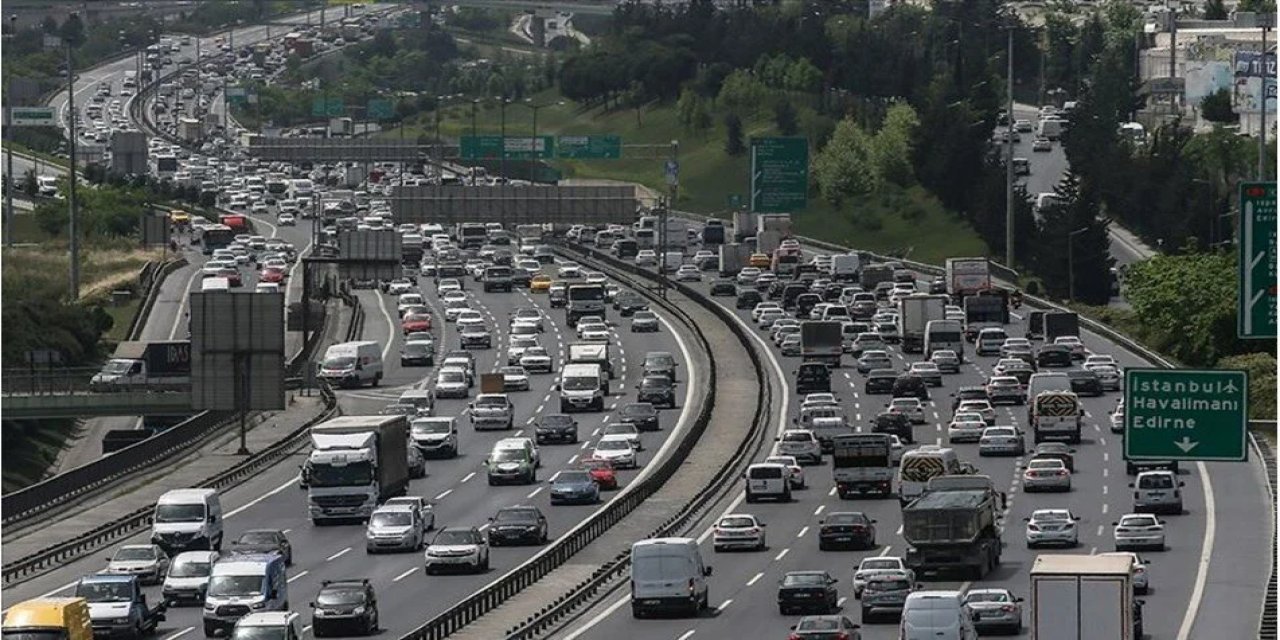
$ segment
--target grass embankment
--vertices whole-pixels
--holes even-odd
[[[749,155],[729,156],[724,150],[724,132],[720,125],[705,133],[694,133],[680,123],[673,105],[651,105],[643,109],[638,119],[633,109],[583,108],[551,89],[532,96],[530,102],[538,106],[538,135],[576,135],[615,134],[623,138],[623,159],[555,161],[554,165],[568,178],[608,179],[639,183],[666,193],[663,166],[672,140],[679,140],[680,184],[677,208],[706,214],[728,214],[730,195],[737,195],[745,203],[748,190]],[[946,256],[986,255],[986,246],[962,217],[944,209],[938,201],[918,186],[906,190],[888,191],[853,201],[837,208],[811,193],[808,208],[794,213],[799,234],[883,253],[908,254],[911,259],[940,264]],[[446,108],[441,115],[441,136],[450,141],[472,133],[470,102]],[[533,134],[532,110],[521,102],[506,108],[506,135],[525,136]],[[476,110],[475,131],[479,134],[499,134],[502,129],[502,116],[497,104],[481,104]],[[744,137],[778,135],[770,119],[759,117],[744,122]],[[412,139],[421,134],[434,136],[434,114],[424,114],[417,125],[406,125],[405,138]],[[397,130],[382,135],[398,138]]]

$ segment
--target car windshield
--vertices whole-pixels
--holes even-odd
[[[470,545],[476,543],[470,531],[450,530],[445,530],[438,535],[433,543],[435,545]]]
[[[155,522],[162,523],[199,522],[205,518],[205,508],[203,504],[160,504],[156,506]]]
[[[839,620],[833,617],[811,617],[802,618],[799,624],[794,628],[798,631],[838,631],[842,629]]]
[[[863,561],[860,570],[896,570],[900,568],[900,564],[898,560],[887,560],[869,559]]]
[[[877,580],[869,583],[866,588],[870,590],[879,590],[890,591],[910,589],[911,583],[904,578],[892,578],[888,579]]]
[[[784,432],[781,438],[783,442],[811,442],[813,438],[811,434],[800,432]]]
[[[353,357],[345,356],[326,358],[323,363],[323,367],[334,369],[345,369],[353,367],[357,360]]]
[[[1063,521],[1071,519],[1069,512],[1063,511],[1039,511],[1034,513],[1031,520],[1038,521]]]
[[[564,379],[563,386],[564,390],[577,391],[592,390],[599,387],[599,379],[590,377],[577,376]]]
[[[497,512],[494,519],[495,523],[536,523],[538,514],[537,511],[530,509],[504,509]]]
[[[755,522],[752,517],[742,516],[732,516],[723,518],[718,524],[719,527],[724,528],[742,528],[755,526]]]
[[[287,640],[285,627],[255,626],[250,626],[236,625],[231,636],[231,640]]]
[[[670,388],[671,384],[668,378],[661,376],[651,376],[643,379],[641,383],[641,389],[663,389]]]
[[[854,514],[832,514],[826,518],[826,524],[860,524],[864,522],[865,518],[859,514]]]
[[[1065,467],[1062,462],[1058,460],[1031,460],[1028,465],[1028,469],[1061,469]]]
[[[1141,516],[1125,516],[1120,522],[1120,526],[1154,526],[1157,522],[1155,517],[1143,515]]]
[[[412,429],[413,433],[424,434],[438,434],[447,433],[451,430],[449,424],[444,421],[430,420],[428,421],[415,421],[412,425]]]
[[[410,513],[405,511],[388,511],[384,512],[375,512],[371,517],[370,524],[374,526],[408,526],[412,524],[412,518]]]
[[[205,560],[184,560],[173,563],[168,572],[168,577],[181,578],[206,577],[210,575],[211,563]]]
[[[620,412],[623,416],[634,417],[642,417],[656,415],[656,410],[651,404],[643,404],[633,403],[623,406]]]
[[[156,555],[153,549],[144,547],[126,547],[117,551],[113,557],[114,561],[131,561],[156,560]]]
[[[1169,475],[1157,475],[1145,476],[1140,479],[1139,487],[1143,489],[1172,489],[1175,485],[1174,480]]]
[[[331,587],[322,590],[317,597],[317,604],[333,606],[336,605],[350,605],[363,603],[365,599],[365,594],[363,588],[335,588]]]
[[[625,450],[629,449],[630,445],[624,440],[619,439],[619,440],[601,440],[597,446],[598,450],[610,451]]]
[[[132,600],[133,590],[129,582],[121,581],[113,582],[81,583],[76,587],[75,596],[83,598],[92,603],[113,602],[128,602]]]
[[[482,396],[477,398],[475,403],[477,406],[488,407],[506,407],[508,403],[507,399],[504,397],[488,397]]]
[[[247,575],[221,575],[211,577],[208,589],[208,595],[221,597],[230,596],[252,596],[261,594],[264,580],[263,576]]]
[[[625,435],[635,435],[637,432],[636,428],[632,425],[628,424],[611,424],[606,426],[603,433],[606,435],[614,434]]]
[[[561,471],[557,479],[557,483],[570,484],[579,484],[592,482],[589,472],[583,471]]]
[[[276,544],[276,534],[269,532],[246,532],[239,537],[236,542],[243,544]]]
[[[460,383],[465,381],[465,377],[462,372],[454,371],[441,371],[438,376],[439,382],[448,383]]]
[[[493,452],[491,458],[496,462],[506,462],[523,461],[527,458],[525,454],[521,449],[500,449]]]
[[[801,586],[808,587],[825,585],[826,579],[823,574],[813,573],[794,573],[785,575],[783,582],[783,586]]]

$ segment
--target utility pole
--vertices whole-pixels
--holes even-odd
[[[1005,263],[1010,269],[1014,268],[1015,252],[1014,230],[1015,210],[1015,203],[1013,157],[1013,138],[1015,134],[1013,106],[1014,107],[1013,89],[1014,83],[1013,45],[1014,41],[1014,29],[1009,25],[1007,35],[1007,123],[1005,147],[1006,181],[1006,227],[1005,240],[1006,244]]]
[[[67,88],[68,92],[69,144],[70,155],[68,193],[69,233],[69,260],[70,298],[73,302],[79,299],[79,284],[80,276],[76,186],[77,180],[77,136],[74,82],[75,77],[72,52],[73,42],[67,39],[66,43]]]
[[[507,181],[507,175],[505,167],[507,154],[506,147],[505,124],[505,110],[509,101],[505,96],[501,98],[500,106],[501,136],[500,149],[500,175],[502,180]]]
[[[1266,68],[1267,42],[1267,34],[1274,14],[1263,14],[1267,18],[1262,24],[1262,37],[1261,44],[1263,75],[1260,79],[1260,90],[1261,96],[1259,117],[1258,160],[1257,179],[1261,181],[1266,179],[1266,164],[1267,160],[1266,145],[1266,107],[1267,97],[1266,84],[1268,79],[1274,79]]]
[[[1068,254],[1069,286],[1068,302],[1074,302],[1075,292],[1074,254],[1073,248],[1074,244],[1074,238],[1078,235],[1087,231],[1089,228],[1082,228],[1068,233],[1068,245],[1067,250]]]
[[[1170,6],[1170,48],[1169,77],[1171,80],[1177,76],[1176,54],[1177,48],[1177,6]],[[1170,114],[1175,112],[1177,105],[1177,95],[1171,92],[1169,95],[1170,107]]]

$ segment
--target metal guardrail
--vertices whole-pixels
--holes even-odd
[[[29,576],[78,557],[122,536],[128,535],[152,523],[154,504],[139,509],[69,540],[58,543],[3,566],[3,580],[5,584]],[[326,408],[316,417],[297,428],[286,438],[253,455],[224,472],[215,475],[198,484],[197,487],[221,489],[229,487],[253,475],[263,468],[285,457],[307,434],[310,427],[337,414],[339,410],[336,397],[327,386],[321,386],[321,393]],[[106,460],[156,440],[152,438],[107,457]]]
[[[698,292],[681,283],[669,283],[670,287],[693,299],[724,321],[731,331],[746,348],[754,369],[761,378],[761,394],[757,402],[748,437],[743,439],[731,458],[731,463],[721,468],[711,481],[672,516],[649,533],[649,538],[673,535],[681,531],[732,482],[738,477],[741,465],[750,460],[762,445],[766,443],[770,418],[768,408],[772,397],[773,387],[768,376],[758,374],[766,369],[752,340],[734,319],[731,313]],[[522,623],[508,630],[505,637],[509,640],[528,640],[556,626],[563,618],[574,614],[576,609],[593,600],[596,595],[630,567],[630,552],[626,551],[605,563],[587,579],[577,585],[565,595]],[[613,268],[634,273],[651,280],[657,276],[593,249],[583,248],[582,253],[608,264]],[[690,441],[688,448],[692,448],[697,441]]]
[[[433,618],[405,636],[400,640],[439,640],[475,621],[563,564],[630,513],[663,485],[678,469],[708,424],[713,409],[715,370],[713,351],[705,336],[693,321],[680,308],[655,299],[692,331],[700,346],[709,356],[711,369],[706,399],[688,435],[647,479],[633,485],[621,495],[523,564]],[[593,576],[598,577],[610,569],[600,568]]]

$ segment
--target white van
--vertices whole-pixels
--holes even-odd
[[[962,597],[960,591],[926,590],[908,594],[902,613],[899,634],[900,640],[978,640],[978,634],[962,603]]]
[[[203,611],[204,636],[209,637],[231,630],[239,619],[251,612],[284,611],[288,609],[288,584],[285,559],[279,553],[234,555],[221,559],[213,565]]]
[[[926,358],[931,358],[934,351],[945,350],[953,350],[962,363],[964,362],[964,351],[965,343],[963,337],[963,328],[961,322],[954,320],[931,320],[926,323],[924,353]]]
[[[417,447],[424,457],[435,457],[454,458],[458,456],[459,448],[457,418],[449,416],[443,417],[421,417],[411,420],[410,436],[413,445]]]
[[[202,280],[201,289],[202,292],[215,291],[230,291],[230,282],[228,278],[222,277],[207,277]]]
[[[563,368],[560,382],[556,387],[560,396],[560,412],[565,413],[573,411],[603,411],[605,407],[605,386],[608,377],[599,364],[566,364]]]
[[[631,554],[631,601],[633,617],[641,618],[651,612],[677,610],[694,617],[708,608],[709,597],[708,578],[712,573],[712,568],[704,563],[696,539],[679,537],[641,540],[633,544]]]
[[[989,327],[981,329],[976,339],[975,348],[977,355],[999,355],[1001,347],[1009,336],[1004,329],[996,327]]]
[[[904,452],[899,465],[897,482],[900,502],[905,505],[919,497],[924,491],[930,479],[943,475],[958,475],[964,472],[954,449],[941,447],[934,445],[924,445],[916,449]]]
[[[169,555],[188,550],[220,550],[223,539],[223,514],[218,493],[215,489],[201,488],[171,490],[162,495],[156,504],[153,519],[151,542],[159,546]]]
[[[319,377],[339,386],[360,386],[366,383],[377,386],[383,376],[383,363],[380,344],[373,341],[357,341],[333,345],[328,348],[319,367]]]
[[[1026,396],[1026,404],[1030,407],[1034,398],[1042,392],[1051,391],[1057,391],[1072,392],[1070,378],[1066,372],[1042,372],[1032,374],[1028,380]]]
[[[790,469],[785,465],[773,463],[758,463],[749,466],[743,476],[746,481],[746,501],[750,503],[755,502],[762,498],[772,498],[782,502],[791,502],[790,477]]]
[[[186,602],[202,605],[212,570],[212,565],[219,559],[220,553],[216,551],[184,551],[173,557],[163,582],[162,591],[163,601],[171,607]]]

